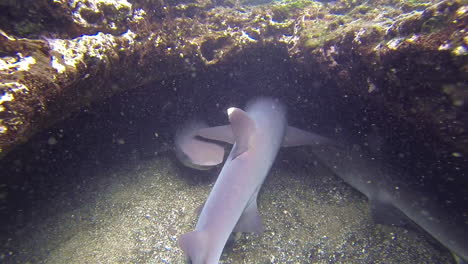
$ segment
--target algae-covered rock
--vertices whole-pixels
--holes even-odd
[[[365,4],[359,1],[284,1],[258,5],[249,2],[185,1],[166,3],[162,1],[143,1],[84,0],[80,1],[36,1],[32,4],[7,2],[1,12],[0,59],[1,93],[0,146],[2,155],[37,132],[91,102],[95,102],[123,90],[135,88],[173,75],[190,74],[215,65],[227,65],[241,56],[245,50],[258,50],[259,55],[269,45],[281,47],[292,61],[340,87],[343,93],[366,97],[403,119],[429,130],[458,151],[466,153],[468,146],[465,137],[466,117],[464,113],[466,97],[467,7],[460,0],[436,1],[376,1]]]

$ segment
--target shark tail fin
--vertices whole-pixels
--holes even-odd
[[[204,263],[206,256],[207,242],[207,238],[204,232],[200,231],[194,231],[182,235],[179,239],[179,245],[185,253],[190,263],[196,264],[199,263]]]
[[[314,133],[303,130],[290,126],[288,126],[282,143],[282,147],[292,147],[304,145],[312,145],[312,146],[325,144],[329,144],[333,145],[337,144],[332,141],[332,140]]]

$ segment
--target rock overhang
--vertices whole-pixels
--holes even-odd
[[[406,122],[427,130],[456,153],[464,153],[468,148],[464,137],[467,118],[463,113],[467,96],[465,89],[467,36],[466,30],[467,8],[459,1],[424,2],[414,1],[413,5],[406,3],[400,8],[391,8],[383,3],[372,7],[353,2],[320,3],[311,1],[279,2],[257,6],[242,6],[225,0],[220,7],[209,1],[191,1],[169,5],[158,1],[90,1],[54,1],[52,7],[41,1],[31,8],[35,12],[41,12],[36,9],[43,6],[48,14],[55,14],[58,20],[68,21],[62,29],[39,27],[32,33],[18,27],[4,28],[0,38],[2,61],[0,144],[2,156],[18,144],[27,140],[35,133],[66,117],[77,109],[125,90],[144,86],[171,76],[195,74],[221,68],[229,70],[229,65],[252,53],[265,54],[272,46],[282,50],[286,60],[320,78],[320,82],[332,82],[342,93],[365,98],[376,105],[380,105]],[[442,107],[443,111],[433,112],[436,107]],[[26,17],[21,23],[32,22]]]

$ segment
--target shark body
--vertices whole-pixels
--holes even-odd
[[[237,108],[229,108],[228,113],[230,125],[201,129],[197,130],[197,135],[207,139],[223,141],[234,145],[200,214],[195,230],[180,237],[179,244],[192,264],[217,264],[227,241],[232,232],[249,232],[262,233],[264,228],[257,207],[257,199],[258,193],[272,165],[281,146],[294,146],[304,144],[319,144],[326,139],[319,136],[291,127],[287,127],[286,112],[285,107],[277,101],[269,98],[263,98],[252,101],[247,107],[245,112]]]
[[[468,216],[462,212],[450,210],[447,201],[442,200],[433,193],[428,193],[417,183],[409,183],[397,172],[370,158],[363,152],[343,144],[339,146],[331,140],[287,125],[285,106],[277,101],[267,98],[262,98],[250,102],[245,112],[236,108],[228,109],[230,125],[206,128],[205,125],[192,125],[181,133],[183,140],[179,140],[179,149],[188,151],[184,155],[186,165],[195,168],[199,166],[212,166],[221,163],[223,151],[214,142],[196,140],[195,135],[206,139],[231,143],[233,147],[201,212],[194,231],[183,235],[179,239],[179,244],[192,264],[217,264],[231,232],[263,232],[263,225],[257,207],[257,195],[278,152],[281,147],[308,145],[314,146],[311,150],[319,160],[350,185],[368,197],[372,216],[377,223],[397,225],[415,223],[454,253],[461,264],[468,259]]]
[[[443,199],[436,193],[425,190],[425,186],[420,182],[409,182],[405,176],[400,172],[385,166],[376,160],[370,158],[361,150],[343,145],[339,147],[330,145],[322,145],[317,148],[313,148],[312,151],[318,159],[330,168],[334,173],[363,194],[367,196],[370,202],[371,215],[376,223],[402,226],[413,223],[420,227],[449,249],[455,256],[459,264],[468,259],[468,217],[467,212],[451,209],[450,205],[453,201]]]

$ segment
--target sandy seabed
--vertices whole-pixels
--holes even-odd
[[[31,209],[51,211],[48,217],[26,224],[20,229],[14,231],[6,244],[0,248],[1,258],[8,263],[185,263],[183,251],[176,245],[179,235],[193,230],[196,223],[196,208],[206,200],[219,168],[204,173],[184,168],[169,154],[143,160],[137,159],[104,168],[102,164],[83,164],[80,172],[85,180],[70,192],[64,192],[47,205]],[[453,263],[450,254],[433,240],[418,230],[374,224],[369,216],[367,199],[300,150],[282,151],[268,176],[259,196],[259,209],[264,221],[266,231],[263,235],[243,234],[231,245],[225,248],[220,264],[249,263]]]

